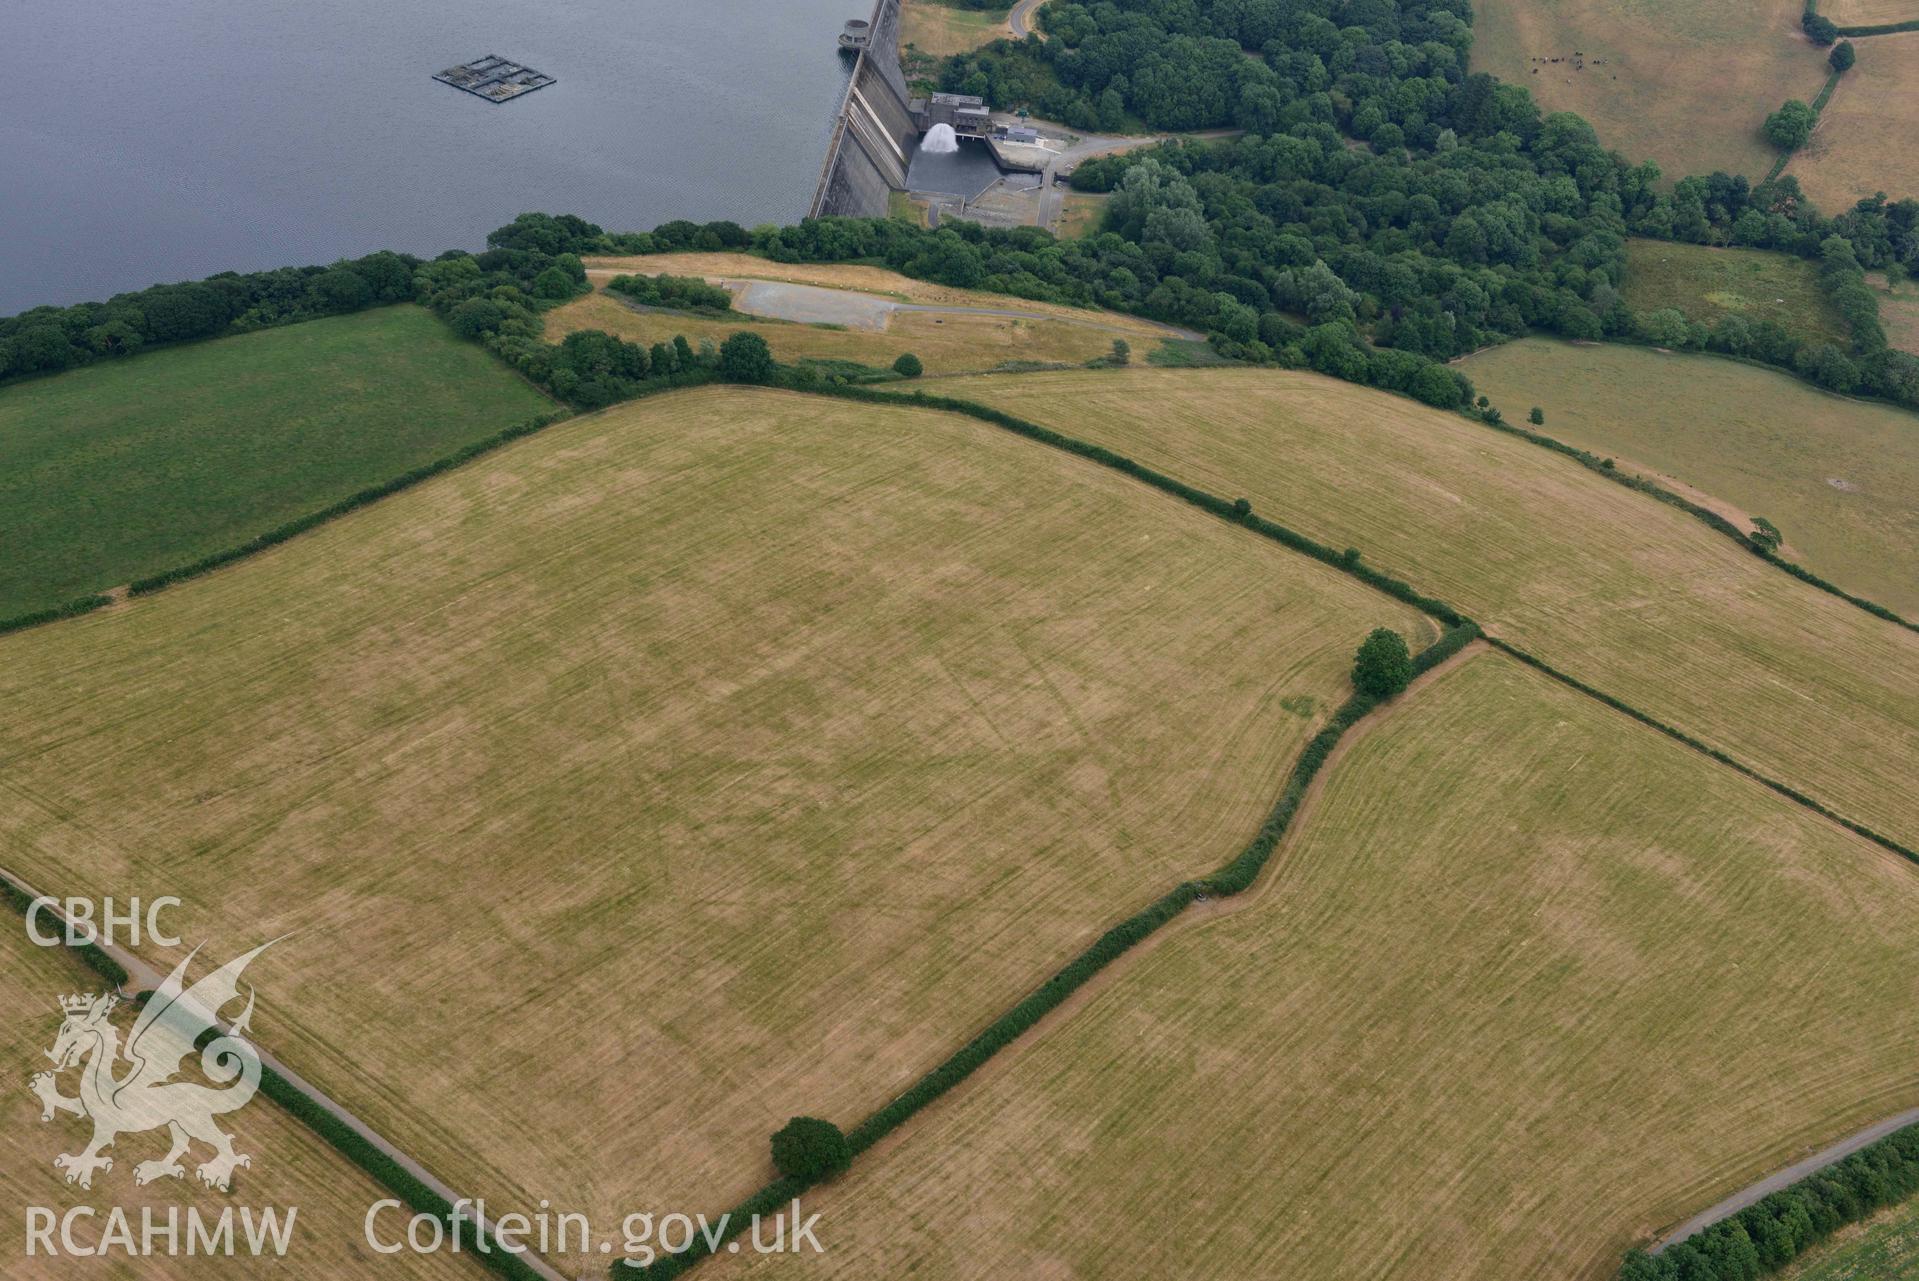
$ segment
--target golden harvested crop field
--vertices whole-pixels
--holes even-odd
[[[1427,620],[1339,575],[1100,468],[964,418],[766,391],[710,389],[645,400],[565,423],[205,579],[104,612],[0,640],[0,842],[27,881],[68,894],[179,895],[183,936],[227,954],[297,929],[253,968],[279,1011],[270,1048],[442,1177],[505,1210],[544,1199],[607,1223],[639,1210],[711,1209],[759,1185],[770,1133],[797,1112],[852,1119],[878,1106],[1119,917],[1238,851],[1274,800],[1282,772],[1346,685],[1355,645],[1379,624],[1431,639]]]
[[[724,1258],[713,1274],[783,1277],[1357,1277],[1432,1281],[1607,1281],[1624,1249],[1829,1140],[1919,1101],[1919,982],[1906,962],[1919,942],[1919,870],[1583,696],[1490,652],[1443,671],[1362,732],[1330,770],[1250,900],[1178,921],[1065,1018],[1051,1022],[859,1163],[848,1177],[807,1198],[827,1252],[815,1260]]]
[[[43,949],[28,942],[22,919],[10,911],[0,918],[0,1053],[5,1089],[0,1091],[0,1195],[7,1207],[6,1227],[0,1233],[10,1278],[29,1281],[107,1278],[178,1279],[275,1277],[324,1279],[372,1274],[395,1265],[365,1244],[363,1223],[370,1207],[391,1194],[262,1096],[220,1121],[253,1165],[235,1172],[230,1194],[206,1189],[194,1178],[194,1168],[211,1150],[197,1144],[184,1160],[186,1180],[161,1179],[140,1188],[133,1177],[136,1163],[163,1158],[169,1145],[164,1131],[123,1134],[109,1151],[115,1167],[95,1175],[91,1191],[67,1185],[52,1158],[82,1151],[93,1132],[89,1122],[62,1112],[43,1124],[40,1101],[25,1085],[30,1075],[51,1066],[44,1057],[61,1027],[60,997],[106,991],[103,980],[62,949]],[[76,1243],[89,1248],[101,1241],[110,1206],[126,1210],[137,1241],[144,1207],[164,1226],[170,1207],[178,1212],[183,1252],[189,1207],[212,1229],[225,1209],[235,1207],[235,1238],[245,1240],[237,1208],[295,1210],[286,1258],[142,1257],[136,1262],[117,1250],[105,1258],[27,1257],[23,1207],[38,1205],[60,1216],[79,1206],[95,1207],[99,1217],[75,1220]],[[408,1278],[476,1278],[490,1275],[465,1256],[437,1255],[409,1258]],[[283,1009],[276,992],[262,991],[257,1028],[264,1038],[278,1030]],[[59,1080],[62,1095],[77,1094],[77,1072],[68,1072]],[[114,1017],[124,1037],[133,1022],[129,1006]],[[403,1228],[404,1216],[385,1215],[380,1229]]]
[[[1603,145],[1623,153],[1632,164],[1653,159],[1668,180],[1723,170],[1759,180],[1777,155],[1760,131],[1765,116],[1789,97],[1810,101],[1821,90],[1827,70],[1823,51],[1813,47],[1799,29],[1804,0],[1480,0],[1474,7],[1474,42],[1470,68],[1527,87],[1544,111],[1574,111],[1593,124]],[[1575,55],[1582,55],[1583,68],[1574,70]]]
[[[1919,789],[1912,788],[1911,763],[1919,757],[1919,637],[1774,570],[1685,513],[1619,486],[1541,448],[1403,399],[1303,372],[1153,369],[968,379],[951,390],[1117,450],[1189,483],[1252,501],[1255,510],[1334,546],[1357,548],[1373,564],[1460,608],[1513,644],[1909,845],[1919,845]]]
[[[929,375],[983,371],[1014,361],[1078,364],[1109,353],[1120,333],[1041,316],[1026,318],[904,312],[893,314],[883,332],[768,320],[745,313],[723,320],[672,312],[637,310],[603,289],[566,304],[545,315],[545,338],[552,343],[579,329],[599,329],[648,346],[684,334],[696,347],[703,339],[717,343],[746,328],[765,336],[776,359],[790,364],[803,359],[846,360],[887,369],[900,354],[911,352],[919,357]]]
[[[1859,39],[1856,65],[1842,77],[1807,146],[1796,154],[1786,170],[1821,210],[1834,215],[1850,209],[1856,201],[1882,191],[1892,200],[1919,194],[1919,148],[1913,144],[1919,133],[1919,32]]]
[[[1643,348],[1529,339],[1481,352],[1462,363],[1462,370],[1517,424],[1532,405],[1544,408],[1546,434],[1699,491],[1731,519],[1763,515],[1785,532],[1788,555],[1834,583],[1919,620],[1919,415],[1886,405],[1832,395],[1783,374],[1705,355],[1667,354]]]

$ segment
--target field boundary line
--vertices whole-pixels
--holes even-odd
[[[1451,628],[1478,624],[1435,598],[1425,596],[1409,584],[1364,564],[1358,549],[1336,554],[1330,546],[1255,514],[1247,500],[1228,501],[1144,466],[1123,455],[975,402],[918,392],[904,396],[851,387],[822,389],[819,394],[876,403],[918,405],[962,413],[1126,473],[1200,508],[1326,563],[1385,593],[1425,611]],[[1719,749],[1561,671],[1520,648],[1489,633],[1485,637],[1494,646],[1763,784],[1790,800],[1919,865],[1919,851],[1836,812],[1799,790],[1762,774]],[[1652,482],[1622,477],[1623,485],[1671,494],[1670,502],[1689,508],[1698,506]],[[1794,575],[1812,581],[1811,575],[1789,561],[1767,558]],[[1495,429],[1530,437],[1522,428],[1488,422]],[[1912,631],[1918,628],[1888,611],[1882,616]],[[1697,509],[1712,521],[1731,523],[1703,508]],[[1579,454],[1572,447],[1556,441],[1550,447]]]
[[[1378,705],[1354,722],[1305,790],[1293,823],[1273,853],[1277,854],[1306,830],[1310,806],[1328,783],[1328,773],[1350,750],[1389,719],[1417,707],[1416,696],[1446,674],[1474,658],[1494,652],[1479,639],[1420,670],[1403,694]],[[1263,874],[1255,886],[1240,894],[1200,899],[1139,943],[1126,955],[1136,958],[1175,937],[1178,932],[1203,928],[1260,906],[1273,882]],[[1010,1066],[1008,1059],[1033,1047],[1049,1031],[1125,975],[1116,958],[979,1068],[970,1079],[977,1081],[990,1072]],[[879,1151],[902,1137],[897,1128],[880,1137],[865,1151]]]
[[[1470,421],[1573,459],[1591,472],[1688,514],[1779,570],[1870,615],[1910,631],[1919,632],[1919,625],[1888,607],[1845,590],[1802,565],[1757,542],[1727,518],[1644,475],[1627,475],[1594,453],[1547,434],[1500,420],[1494,421],[1475,413],[1461,411]],[[1770,365],[1701,352],[1713,358],[1731,359],[1772,373],[1783,372]],[[1645,346],[1649,344],[1621,343],[1625,346]]]
[[[922,1111],[969,1078],[1003,1050],[1017,1042],[1107,968],[1204,898],[1236,896],[1252,886],[1296,816],[1310,785],[1338,743],[1366,716],[1389,702],[1356,691],[1305,746],[1286,775],[1283,790],[1254,836],[1238,856],[1205,878],[1184,881],[1137,912],[1117,923],[913,1084],[845,1134],[848,1150],[855,1160]],[[682,1275],[747,1228],[748,1223],[800,1197],[812,1184],[798,1178],[779,1177],[715,1220],[720,1226],[716,1234],[698,1236],[686,1252],[660,1257],[648,1266],[622,1260],[621,1275],[657,1281]],[[1444,632],[1414,659],[1414,682],[1451,659],[1481,635],[1476,624],[1464,619]]]
[[[1727,753],[1659,719],[1560,670],[1534,655],[1489,633],[1485,638],[1488,644],[1513,658],[1694,750],[1756,782],[1824,819],[1919,866],[1919,851],[1840,814],[1813,798],[1784,783],[1763,774]]]
[[[483,1267],[513,1281],[566,1281],[562,1274],[529,1249],[518,1256],[486,1245],[495,1237],[493,1225],[475,1211],[462,1211],[455,1207],[476,1204],[464,1198],[346,1108],[291,1070],[249,1036],[261,1063],[260,1091],[290,1116],[414,1210],[447,1224],[464,1223],[475,1230],[477,1249],[466,1251]],[[146,991],[158,990],[165,976],[134,953],[109,941],[70,947],[86,965],[114,982],[121,995],[128,984]],[[35,890],[11,870],[0,866],[0,885],[9,904],[24,917],[34,903],[45,899],[47,910],[69,929],[71,923],[60,900]]]

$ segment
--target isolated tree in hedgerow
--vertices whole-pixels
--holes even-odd
[[[1124,366],[1130,364],[1131,352],[1130,344],[1123,339],[1115,339],[1112,345],[1111,358],[1113,365]]]
[[[799,1116],[791,1119],[788,1124],[772,1136],[771,1146],[774,1165],[782,1176],[810,1184],[835,1176],[850,1167],[851,1153],[844,1135],[836,1125],[818,1118]]]
[[[1833,47],[1829,56],[1829,64],[1834,71],[1842,74],[1847,71],[1855,64],[1857,54],[1851,41],[1842,41]]]
[[[1413,676],[1413,665],[1405,639],[1394,630],[1382,627],[1371,632],[1357,651],[1353,674],[1354,687],[1361,693],[1379,700],[1394,698],[1408,686]]]
[[[1535,426],[1543,426],[1545,422],[1545,416],[1542,408],[1535,406],[1530,411],[1528,417],[1528,422]]]
[[[1794,99],[1788,101],[1765,119],[1764,131],[1768,139],[1783,150],[1794,151],[1805,145],[1816,122],[1816,115],[1806,102]]]
[[[721,377],[727,381],[746,383],[763,383],[771,381],[777,369],[769,347],[763,337],[751,331],[740,331],[731,336],[720,346],[718,368]]]
[[[1831,45],[1838,37],[1838,26],[1825,16],[1809,10],[1802,18],[1802,28],[1815,45],[1822,47]]]
[[[892,369],[903,377],[908,378],[916,378],[921,376],[924,371],[923,363],[917,356],[910,353],[903,353],[893,362]]]

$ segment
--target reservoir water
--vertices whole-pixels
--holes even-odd
[[[845,18],[867,15],[871,0],[211,0],[0,0],[9,61],[7,107],[0,117],[0,316],[42,303],[75,303],[162,281],[334,259],[389,248],[430,256],[448,248],[480,249],[486,232],[526,210],[575,213],[613,229],[645,229],[672,218],[794,221],[807,211],[850,66],[835,44]],[[433,73],[492,52],[558,78],[556,84],[497,106],[432,79]]]

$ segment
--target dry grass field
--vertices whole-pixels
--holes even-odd
[[[1919,149],[1912,140],[1919,135],[1919,31],[1858,40],[1856,66],[1842,77],[1807,146],[1795,155],[1787,171],[1821,210],[1832,215],[1846,211],[1859,199],[1884,191],[1892,199],[1919,196]],[[1919,17],[1918,7],[1906,17]]]
[[[1919,414],[1826,393],[1785,375],[1705,355],[1666,354],[1642,348],[1527,339],[1474,355],[1461,368],[1516,423],[1532,405],[1545,409],[1547,434],[1699,491],[1745,515],[1764,515],[1785,532],[1788,554],[1841,586],[1919,620]]]
[[[1006,20],[1007,5],[995,11],[966,9],[938,3],[934,0],[903,0],[900,25],[900,44],[930,55],[943,56],[967,52],[1011,33]]]
[[[1818,0],[1818,11],[1840,26],[1888,25],[1919,19],[1919,0]]]
[[[1150,369],[957,380],[952,393],[988,402],[1119,451],[1214,493],[1249,497],[1256,510],[1335,546],[1359,548],[1369,562],[1453,603],[1511,642],[1906,843],[1919,846],[1919,791],[1912,787],[1912,763],[1919,758],[1919,638],[1772,569],[1690,516],[1596,476],[1569,459],[1413,402],[1306,373]]]
[[[1919,983],[1907,961],[1919,943],[1919,870],[1515,662],[1487,653],[1442,673],[1358,737],[1311,801],[1252,899],[1178,922],[1064,1019],[1049,1023],[809,1202],[827,1252],[814,1260],[725,1258],[712,1274],[782,1277],[1307,1278],[1424,1281],[1603,1281],[1626,1247],[1827,1140],[1919,1101]]]
[[[711,319],[679,313],[637,310],[602,289],[545,314],[545,338],[554,343],[577,329],[595,328],[647,345],[684,335],[697,346],[703,339],[717,343],[745,328],[765,336],[777,360],[790,363],[805,359],[852,361],[885,369],[903,352],[918,355],[929,375],[984,371],[1015,361],[1052,362],[1078,365],[1110,352],[1113,340],[1121,335],[1104,329],[1038,316],[1030,319],[918,312],[895,312],[882,332],[773,321],[741,313],[730,319]]]
[[[209,1154],[196,1146],[185,1181],[160,1180],[141,1188],[134,1181],[134,1164],[163,1157],[168,1143],[164,1132],[123,1135],[111,1150],[114,1170],[96,1175],[91,1191],[68,1186],[52,1162],[55,1155],[80,1152],[92,1132],[89,1123],[63,1113],[43,1124],[39,1100],[25,1087],[28,1076],[49,1066],[42,1053],[52,1046],[61,1023],[60,996],[104,991],[101,978],[78,965],[64,949],[45,949],[29,944],[20,918],[10,912],[0,919],[0,1135],[0,1197],[7,1209],[0,1221],[0,1253],[7,1277],[23,1281],[125,1278],[159,1281],[271,1276],[324,1281],[400,1268],[364,1244],[363,1222],[370,1206],[390,1194],[263,1097],[220,1122],[254,1163],[236,1172],[228,1195],[204,1188],[193,1179],[193,1164]],[[163,1225],[169,1207],[177,1208],[184,1233],[189,1206],[211,1225],[227,1206],[296,1211],[288,1253],[282,1261],[214,1257],[129,1259],[121,1252],[105,1258],[26,1258],[24,1207],[31,1205],[62,1215],[76,1206],[96,1206],[101,1217],[76,1223],[76,1239],[87,1247],[101,1240],[108,1206],[122,1206],[138,1234],[142,1207],[151,1207]],[[462,1256],[409,1257],[403,1271],[408,1278],[476,1278],[491,1275]],[[284,1008],[275,991],[261,991],[259,1031],[273,1036]],[[77,1093],[76,1075],[62,1077],[62,1094]],[[403,1223],[402,1216],[382,1218],[382,1229]],[[124,1036],[133,1020],[117,1018]]]
[[[1622,299],[1637,313],[1670,308],[1709,326],[1727,315],[1738,315],[1754,322],[1771,320],[1802,339],[1831,342],[1846,348],[1850,331],[1819,286],[1816,266],[1808,260],[1779,253],[1735,248],[1717,248],[1634,238],[1627,241],[1628,272],[1621,291]]]
[[[1723,170],[1759,179],[1777,154],[1759,132],[1764,117],[1787,98],[1813,99],[1827,73],[1822,54],[1800,32],[1803,0],[1481,0],[1475,6],[1472,68],[1527,87],[1545,111],[1575,111],[1594,125],[1603,144],[1624,154],[1633,163],[1654,159],[1668,179]],[[1574,70],[1574,55],[1583,55],[1583,69]]]
[[[28,881],[67,893],[178,894],[184,935],[229,953],[293,929],[255,968],[277,1008],[271,1048],[448,1180],[505,1208],[543,1198],[604,1220],[638,1210],[709,1209],[758,1184],[770,1133],[796,1112],[857,1118],[912,1080],[1119,916],[1238,850],[1272,802],[1283,770],[1346,685],[1354,646],[1378,624],[1431,638],[1426,620],[1337,574],[1099,468],[962,418],[762,391],[714,389],[651,399],[564,424],[213,576],[99,614],[0,640],[0,845]]]

